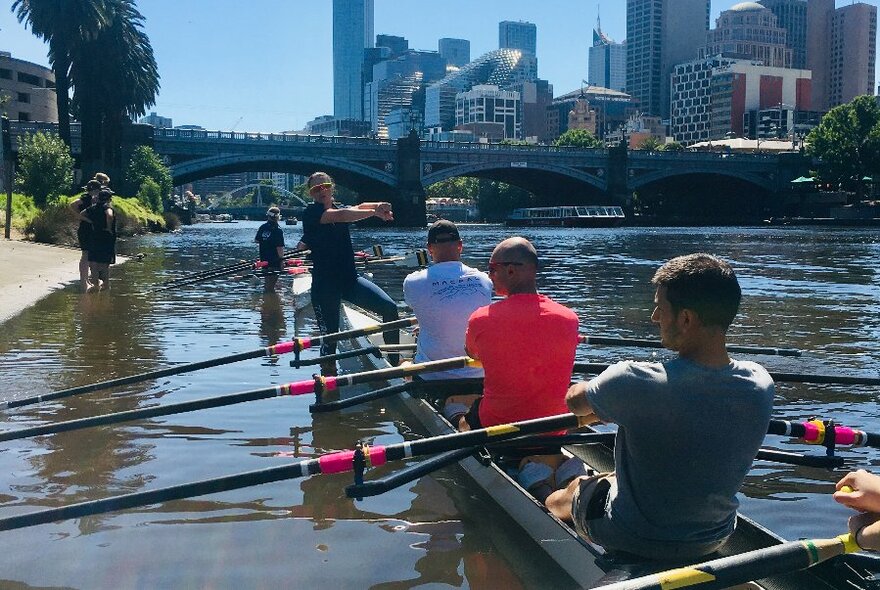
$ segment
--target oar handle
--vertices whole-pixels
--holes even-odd
[[[324,343],[330,343],[362,336],[374,333],[408,327],[415,325],[419,322],[416,317],[410,317],[356,329],[330,334],[311,337],[299,338],[292,342],[297,343],[300,351]]]
[[[819,420],[812,420],[805,422],[793,422],[785,420],[771,420],[768,430],[768,434],[796,437],[807,443],[821,445],[831,444],[830,432],[827,424]],[[844,426],[834,425],[833,430],[833,445],[880,448],[880,434],[867,432]]]

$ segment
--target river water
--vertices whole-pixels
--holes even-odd
[[[529,540],[453,467],[378,497],[357,502],[344,497],[351,475],[317,476],[1,533],[0,588],[412,588],[570,588],[573,583],[547,563]],[[732,261],[744,291],[742,310],[730,334],[731,343],[799,348],[802,358],[753,357],[774,371],[878,375],[880,368],[880,230],[768,228],[625,228],[610,230],[525,230],[543,258],[539,289],[577,311],[584,334],[657,338],[649,318],[652,308],[651,274],[668,257],[703,250]],[[12,399],[257,348],[315,331],[311,315],[294,312],[289,295],[264,296],[254,278],[229,278],[151,294],[146,290],[174,276],[253,258],[256,222],[187,226],[181,233],[135,238],[121,244],[123,252],[145,256],[113,269],[113,292],[81,296],[73,286],[57,291],[0,328],[0,398]],[[394,401],[376,402],[334,414],[309,415],[307,396],[269,400],[5,443],[0,446],[0,518],[82,501],[279,465],[351,446],[361,438],[385,445],[419,433]],[[159,404],[173,403],[310,378],[311,368],[292,370],[284,357],[247,361],[13,410],[2,414],[2,430]],[[741,493],[742,511],[788,538],[827,536],[843,532],[848,512],[829,498],[839,472],[757,462]],[[876,387],[778,384],[775,416],[800,420],[815,415],[873,431],[880,430]],[[405,253],[423,245],[424,230],[363,230],[353,232],[357,249],[381,242],[387,254]],[[510,233],[501,226],[462,226],[466,262],[484,268],[494,244]],[[580,347],[578,360],[597,362],[665,357],[639,348]],[[405,269],[377,266],[374,279],[399,300]],[[855,466],[876,466],[880,450],[842,450]],[[767,446],[812,453],[822,450],[768,436]],[[296,244],[301,228],[284,227],[288,244]]]

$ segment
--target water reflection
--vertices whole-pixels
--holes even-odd
[[[33,586],[106,587],[199,587],[282,587],[291,581],[339,587],[409,588],[421,585],[465,587],[566,587],[570,584],[498,509],[454,467],[377,498],[356,502],[343,495],[351,475],[306,478],[17,531],[0,559],[5,578]],[[772,370],[880,374],[880,275],[876,266],[880,245],[879,232],[750,228],[640,229],[615,230],[523,230],[542,254],[541,290],[576,310],[586,333],[653,338],[651,274],[669,257],[704,250],[732,260],[746,295],[729,340],[742,344],[796,347],[806,351],[803,358],[757,357]],[[258,282],[227,277],[152,294],[147,291],[164,280],[255,257],[252,239],[257,223],[196,225],[179,234],[147,237],[126,245],[146,256],[114,270],[114,291],[82,297],[73,287],[50,295],[0,330],[0,397],[24,396],[262,347],[315,331],[313,317],[294,311],[285,277],[278,294],[262,294]],[[0,507],[2,515],[283,464],[350,446],[362,439],[383,445],[420,434],[400,407],[388,400],[330,415],[309,415],[307,398],[285,398],[14,442],[0,449]],[[314,368],[289,369],[287,356],[241,362],[6,413],[3,429],[253,389],[309,377]],[[840,533],[847,513],[828,499],[835,472],[762,463],[751,472],[744,488],[743,509],[754,518],[791,538]],[[869,430],[880,430],[875,388],[780,384],[775,414],[798,420],[815,414]],[[484,268],[493,247],[510,232],[498,226],[461,226],[466,263]],[[368,248],[379,239],[389,254],[424,247],[425,231],[393,230],[354,232],[355,248]],[[582,347],[578,360],[595,362],[666,357],[667,353],[633,348]],[[407,269],[375,264],[372,277],[398,300]],[[880,465],[875,450],[842,450],[856,465]],[[769,436],[767,446],[812,453],[823,451]],[[401,465],[375,469],[376,478]],[[300,237],[286,228],[288,244]]]

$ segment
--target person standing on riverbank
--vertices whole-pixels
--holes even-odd
[[[97,195],[97,202],[81,213],[81,218],[87,221],[91,226],[91,241],[88,253],[89,266],[94,282],[88,290],[110,290],[109,266],[116,263],[117,220],[111,202],[113,193],[110,189],[102,188]]]
[[[258,228],[254,241],[259,245],[259,259],[267,264],[263,269],[265,279],[264,292],[275,292],[275,287],[282,269],[282,261],[284,254],[284,236],[279,224],[281,213],[278,207],[273,206],[267,210],[267,221]]]
[[[89,278],[90,265],[89,260],[89,252],[92,240],[92,226],[89,220],[81,215],[97,201],[97,197],[102,187],[101,182],[93,178],[82,189],[86,191],[77,199],[71,202],[69,206],[72,211],[77,214],[79,221],[77,236],[79,247],[82,253],[79,264],[81,291],[86,292],[91,285]],[[93,277],[96,282],[97,278]]]
[[[322,335],[339,331],[341,301],[344,300],[380,314],[384,323],[398,319],[397,305],[383,290],[365,278],[358,276],[355,266],[349,224],[372,217],[387,221],[393,221],[392,204],[385,202],[368,202],[346,208],[338,208],[333,200],[334,182],[326,172],[315,172],[308,180],[309,193],[314,202],[306,207],[303,216],[303,235],[297,249],[310,249],[313,264],[311,298],[316,320]],[[336,362],[331,360],[321,364],[321,373],[326,376],[336,375]],[[399,334],[397,330],[384,332],[383,336],[386,343],[395,344],[399,342]],[[336,343],[321,343],[321,356],[335,354]],[[389,355],[389,360],[396,364],[396,355]]]
[[[572,413],[618,425],[614,472],[576,478],[547,498],[546,505],[561,520],[573,522],[578,534],[612,552],[624,552],[655,560],[696,560],[719,549],[734,531],[738,501],[736,496],[766,435],[773,403],[774,383],[764,367],[753,362],[731,360],[726,351],[726,333],[740,306],[741,290],[731,266],[716,257],[703,253],[673,258],[654,274],[655,308],[650,319],[659,326],[662,346],[679,353],[677,358],[664,362],[618,362],[590,381],[573,384],[565,398]]]

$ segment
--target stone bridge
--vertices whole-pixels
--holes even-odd
[[[223,174],[246,171],[287,172],[305,175],[323,169],[344,185],[357,191],[367,199],[392,200],[398,224],[423,225],[425,188],[439,181],[460,176],[478,177],[506,182],[532,192],[542,203],[615,204],[632,207],[634,195],[671,195],[698,186],[712,198],[716,190],[728,189],[727,202],[748,196],[755,207],[771,210],[790,189],[789,181],[808,172],[812,161],[801,153],[772,154],[747,154],[716,152],[661,152],[629,151],[622,147],[607,149],[583,149],[566,147],[420,141],[415,135],[397,140],[263,133],[151,128],[134,124],[133,136],[142,138],[169,162],[175,185]],[[20,133],[26,131],[27,123],[14,123]]]

